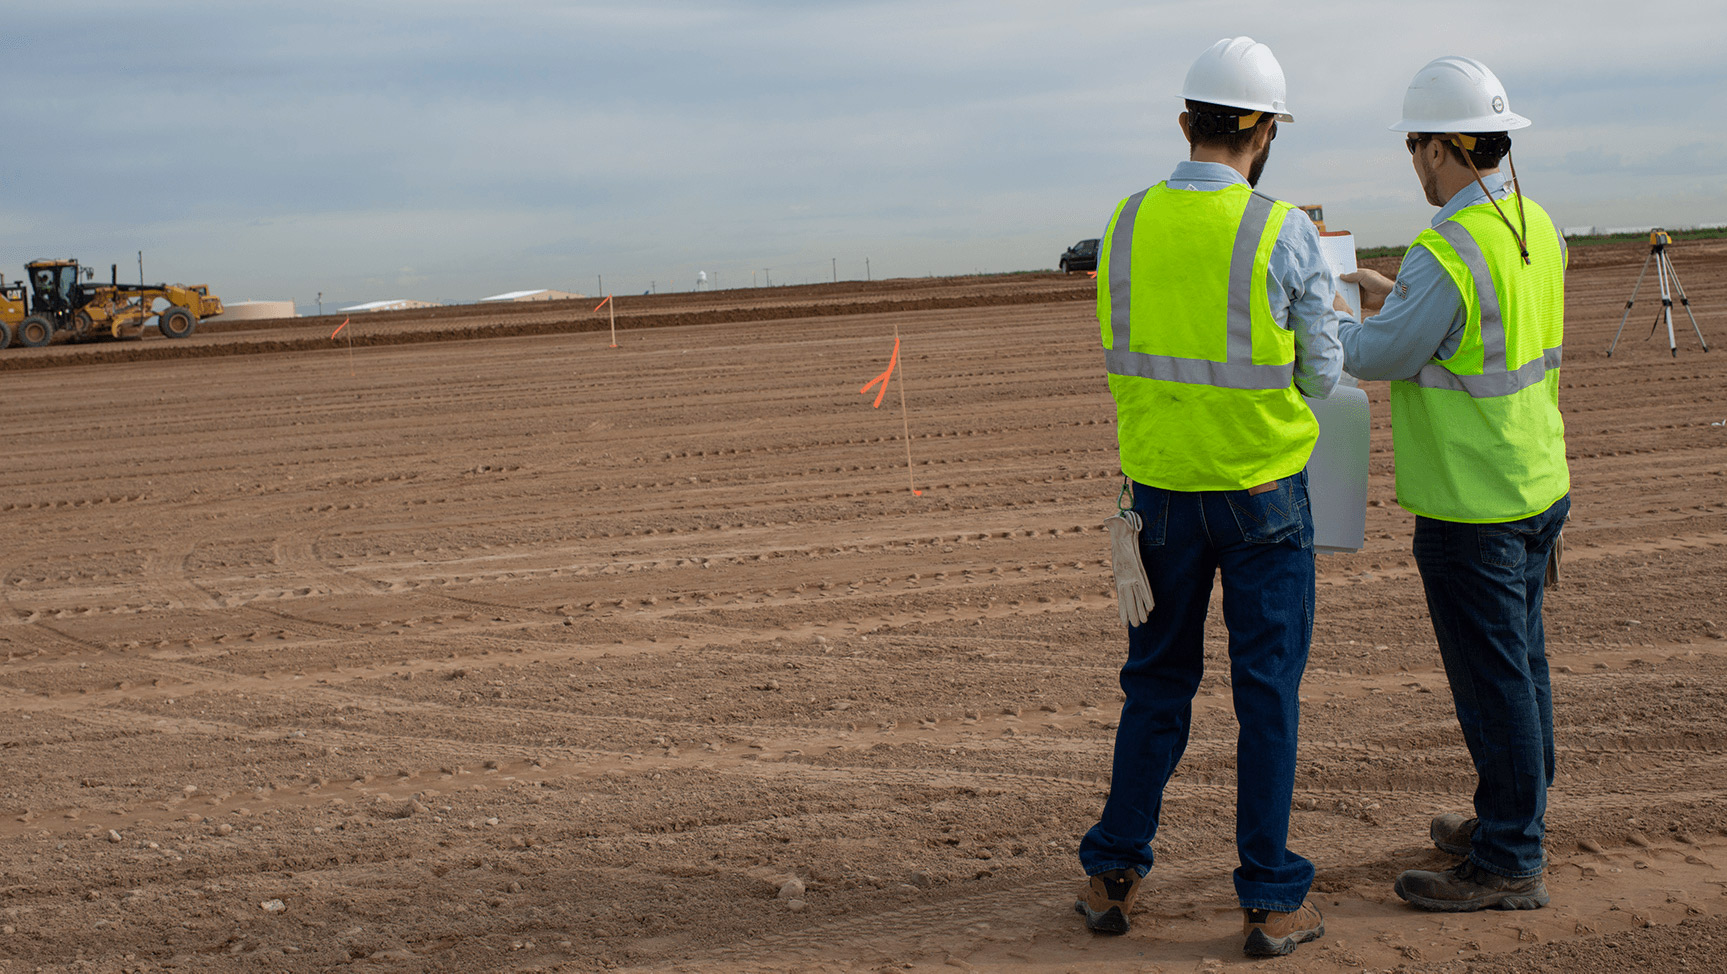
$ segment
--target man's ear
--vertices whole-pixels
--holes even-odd
[[[1256,154],[1264,150],[1272,139],[1272,132],[1276,122],[1256,125],[1252,147],[1252,152]]]
[[[1178,123],[1185,139],[1191,145],[1193,142],[1190,126],[1190,117],[1188,112],[1184,111],[1178,116]]]

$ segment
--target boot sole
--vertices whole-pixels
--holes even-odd
[[[1118,907],[1112,907],[1102,912],[1094,911],[1081,899],[1075,901],[1075,912],[1085,917],[1085,925],[1091,932],[1114,935],[1125,934],[1129,929],[1129,922]]]
[[[1322,921],[1317,927],[1308,930],[1298,931],[1282,938],[1272,938],[1260,929],[1253,930],[1247,937],[1244,946],[1245,955],[1256,957],[1269,957],[1284,956],[1294,952],[1298,945],[1318,939],[1324,935],[1324,925]]]
[[[1469,899],[1459,900],[1441,900],[1415,894],[1405,890],[1401,877],[1394,883],[1394,890],[1399,897],[1419,909],[1436,912],[1473,912],[1486,909],[1507,910],[1527,910],[1545,907],[1551,901],[1544,888],[1525,893],[1491,893]]]

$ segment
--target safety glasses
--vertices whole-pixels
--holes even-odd
[[[1406,136],[1406,146],[1412,157],[1423,143],[1431,139],[1438,138],[1446,142],[1457,146],[1466,152],[1473,151],[1476,147],[1478,140],[1478,136],[1458,133],[1447,135],[1419,134]]]

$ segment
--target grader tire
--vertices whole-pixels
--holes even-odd
[[[196,326],[197,320],[188,309],[182,306],[170,306],[160,313],[158,321],[159,332],[166,337],[177,339],[191,336]]]
[[[45,316],[33,315],[25,318],[18,326],[16,337],[21,345],[27,347],[40,347],[48,345],[54,335],[54,325],[52,320]]]
[[[0,322],[0,351],[10,346],[12,339],[12,331],[9,325],[4,322]]]

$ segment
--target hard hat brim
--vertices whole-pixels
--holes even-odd
[[[1189,94],[1184,92],[1174,96],[1184,102],[1189,100],[1198,101],[1221,105],[1225,107],[1242,109],[1249,112],[1267,112],[1272,113],[1275,120],[1280,122],[1291,123],[1295,121],[1292,115],[1286,112],[1277,111],[1275,107],[1267,104],[1242,104],[1236,101],[1222,102],[1214,101],[1196,94]]]
[[[1530,127],[1533,122],[1513,112],[1505,112],[1497,115],[1458,119],[1402,119],[1388,127],[1390,131],[1405,132],[1473,133],[1506,132]]]

